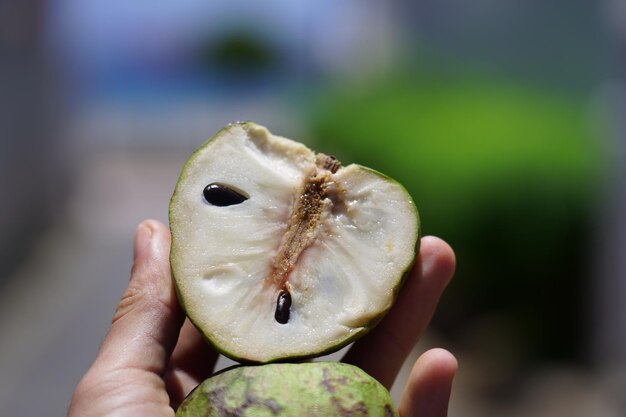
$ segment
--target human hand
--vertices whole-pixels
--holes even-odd
[[[218,355],[188,321],[178,304],[169,264],[170,234],[165,225],[149,219],[138,226],[134,244],[134,262],[128,287],[117,307],[112,323],[93,364],[75,389],[67,417],[96,417],[114,415],[118,417],[173,417],[175,408],[194,387],[212,374]],[[390,388],[405,359],[429,322],[441,294],[451,278],[455,267],[454,253],[446,243],[435,237],[422,238],[420,254],[393,308],[375,329],[355,343],[343,360],[359,367]],[[456,359],[444,349],[433,349],[423,354],[415,363],[399,406],[401,417],[446,417],[452,381],[457,366]]]

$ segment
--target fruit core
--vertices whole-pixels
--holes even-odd
[[[288,323],[291,304],[291,298],[289,290],[289,276],[303,251],[312,244],[316,236],[316,229],[319,223],[324,207],[324,202],[328,195],[328,188],[332,181],[332,175],[342,166],[335,157],[319,153],[316,157],[316,164],[312,171],[306,178],[295,204],[285,233],[282,238],[281,243],[268,278],[266,284],[276,286],[279,290],[276,306],[275,318],[280,324]]]

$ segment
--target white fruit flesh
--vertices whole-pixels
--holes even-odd
[[[343,345],[365,331],[390,308],[403,275],[414,259],[418,228],[417,212],[409,195],[399,184],[369,169],[355,165],[340,168],[334,173],[321,167],[315,153],[299,143],[272,135],[262,126],[247,123],[230,125],[191,157],[182,173],[170,205],[170,224],[173,236],[171,261],[178,291],[187,313],[195,324],[220,351],[238,360],[265,362],[281,359],[312,356]],[[295,219],[299,200],[303,201],[303,188],[316,173],[323,178],[324,195],[315,202],[318,206],[317,216]],[[242,203],[224,207],[208,204],[203,198],[203,188],[212,183],[223,184],[250,197]],[[279,323],[275,318],[278,296],[281,290],[289,291],[292,302],[287,323]]]

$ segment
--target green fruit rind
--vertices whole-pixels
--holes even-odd
[[[177,410],[176,417],[219,417],[226,416],[251,417],[393,417],[398,415],[389,392],[381,384],[358,367],[338,362],[314,362],[295,364],[270,364],[259,366],[240,366],[215,375],[202,383],[187,397]]]

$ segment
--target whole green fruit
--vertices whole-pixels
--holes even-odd
[[[176,413],[177,417],[364,417],[389,417],[398,416],[389,393],[380,383],[355,366],[337,362],[312,362],[308,363],[291,364],[287,363],[256,366],[240,366],[220,373],[204,381],[183,402]]]

